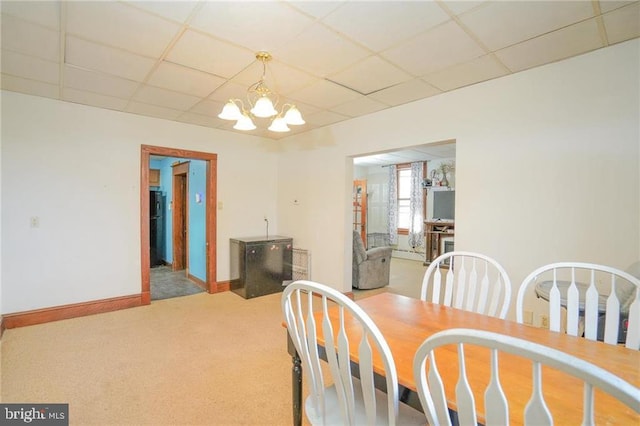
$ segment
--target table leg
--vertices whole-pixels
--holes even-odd
[[[288,333],[287,334],[287,349],[292,358],[292,406],[293,422],[294,426],[302,426],[302,371],[301,360]]]
[[[292,358],[293,365],[292,370],[292,400],[293,414],[294,426],[301,426],[302,422],[302,372],[301,361],[297,353]]]

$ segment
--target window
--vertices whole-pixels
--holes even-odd
[[[397,181],[398,189],[397,193],[398,199],[398,233],[407,234],[410,222],[410,205],[411,183],[411,170],[410,165],[406,164],[397,166]]]

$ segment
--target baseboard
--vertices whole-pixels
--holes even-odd
[[[1,315],[0,317],[0,339],[2,339],[3,334],[5,330],[5,324],[4,319]]]
[[[50,322],[60,320],[91,315],[135,307],[143,305],[143,294],[133,295],[113,298],[60,306],[10,314],[5,314],[2,318],[2,325],[8,329]]]
[[[220,281],[215,284],[215,289],[212,289],[211,293],[218,293],[228,291],[230,291],[231,283],[230,281]]]
[[[200,279],[189,273],[188,272],[187,277],[199,287],[206,291],[208,291],[207,285],[206,282],[205,282]]]

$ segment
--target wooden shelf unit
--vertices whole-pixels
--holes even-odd
[[[429,264],[436,258],[442,254],[442,248],[443,238],[453,238],[454,236],[455,225],[453,221],[425,221],[426,252],[425,257],[425,265]]]

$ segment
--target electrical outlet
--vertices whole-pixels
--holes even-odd
[[[533,323],[533,312],[531,311],[524,311],[523,320],[524,324],[527,324],[532,325]]]
[[[548,316],[545,315],[541,315],[540,318],[540,327],[548,329],[549,327],[549,320]]]

